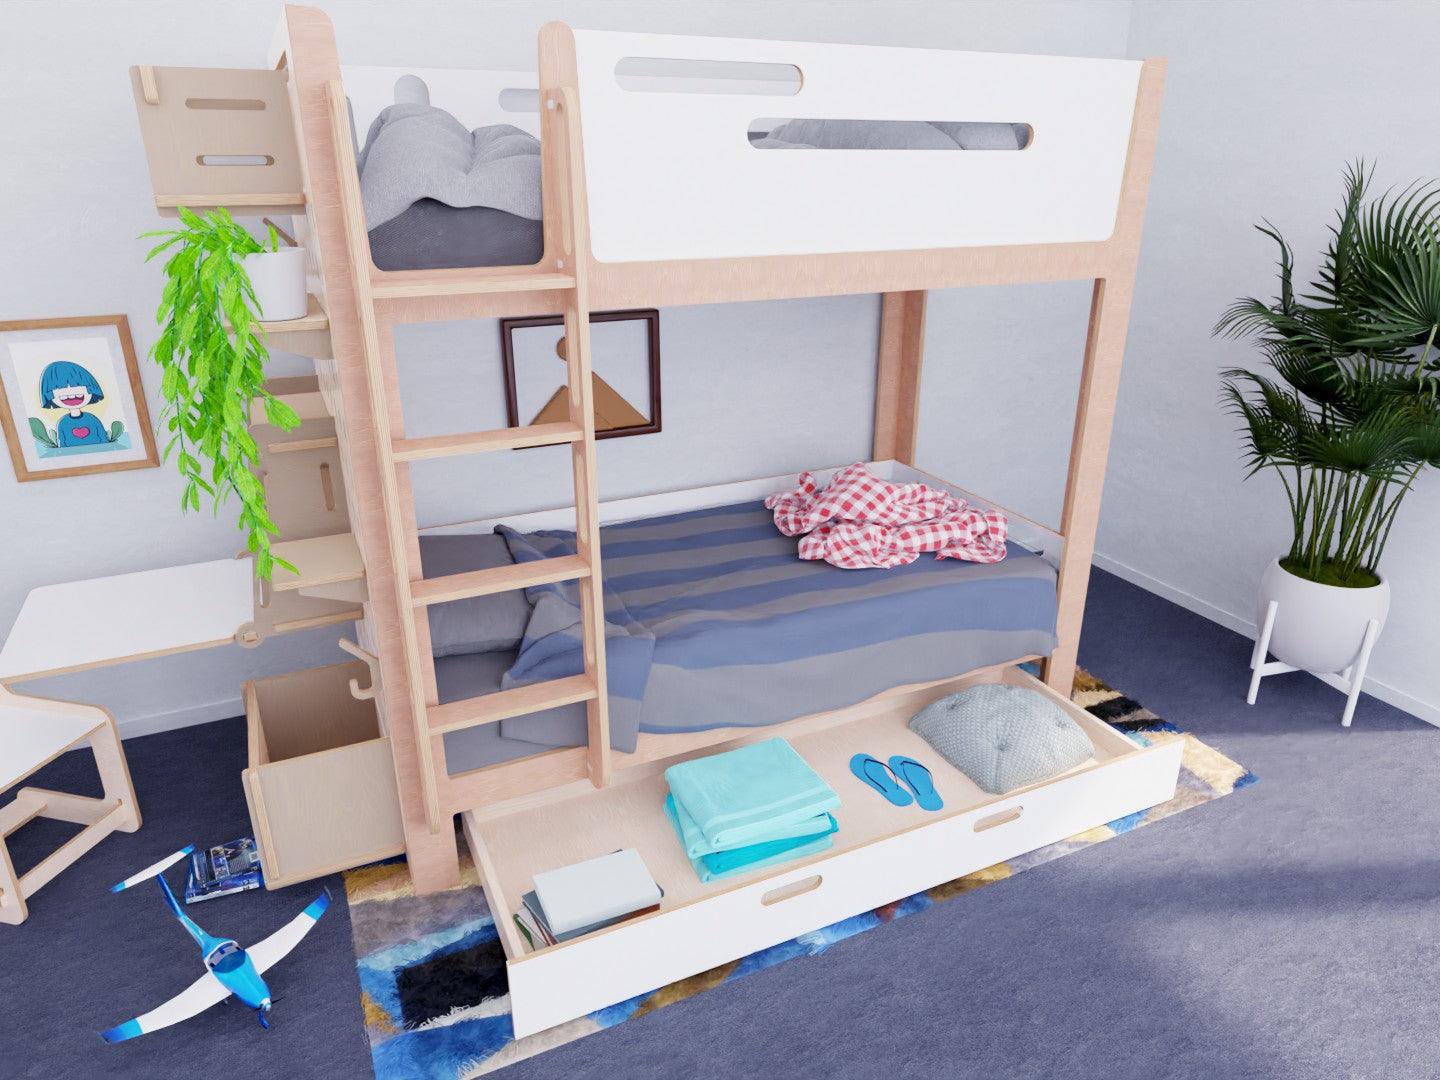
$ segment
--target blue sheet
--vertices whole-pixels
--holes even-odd
[[[612,746],[632,751],[638,732],[686,732],[726,726],[762,726],[860,701],[893,686],[938,679],[1030,654],[1045,655],[1055,648],[1055,571],[1036,555],[1012,543],[1005,561],[987,565],[922,557],[910,565],[889,569],[846,570],[797,557],[798,539],[782,536],[758,501],[605,526],[601,531]],[[578,587],[569,581],[526,590],[535,610],[515,662],[502,680],[505,687],[582,672]],[[517,562],[574,553],[574,533],[553,531],[524,534],[500,527]],[[563,746],[543,720],[521,717],[501,722],[504,736]]]

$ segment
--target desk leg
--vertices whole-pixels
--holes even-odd
[[[17,925],[25,921],[28,915],[28,909],[10,858],[4,836],[0,834],[0,923]]]
[[[116,799],[124,811],[113,827],[119,831],[134,832],[138,830],[142,821],[131,778],[114,719],[107,712],[105,724],[91,735],[91,748],[94,754],[102,783],[105,799]]]

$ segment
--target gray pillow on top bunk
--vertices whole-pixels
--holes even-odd
[[[429,606],[428,614],[433,656],[440,657],[518,649],[531,615],[531,609],[523,590],[512,591]],[[428,578],[511,565],[514,561],[503,538],[494,534],[421,536],[420,549],[424,576]]]
[[[989,794],[1000,794],[1054,777],[1091,759],[1094,752],[1089,737],[1063,709],[1035,690],[1004,684],[983,684],[963,690],[932,703],[913,717],[909,727],[928,741],[941,756]]]

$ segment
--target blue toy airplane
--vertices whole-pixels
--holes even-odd
[[[172,912],[199,946],[207,971],[195,983],[156,1009],[100,1033],[109,1044],[124,1041],[189,1019],[232,995],[257,1012],[261,1026],[267,1028],[272,996],[261,975],[289,953],[302,940],[330,905],[328,888],[289,923],[246,951],[233,940],[211,936],[183,913],[162,873],[194,852],[191,845],[112,887],[112,892],[119,892],[155,877]]]

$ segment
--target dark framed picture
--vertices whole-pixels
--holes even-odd
[[[22,482],[159,466],[159,459],[126,316],[122,315],[0,322],[0,422],[17,480]]]
[[[597,439],[656,433],[661,430],[659,314],[655,308],[592,313],[590,319],[593,396]],[[500,320],[508,425],[516,427],[569,419],[563,316],[555,315]]]

